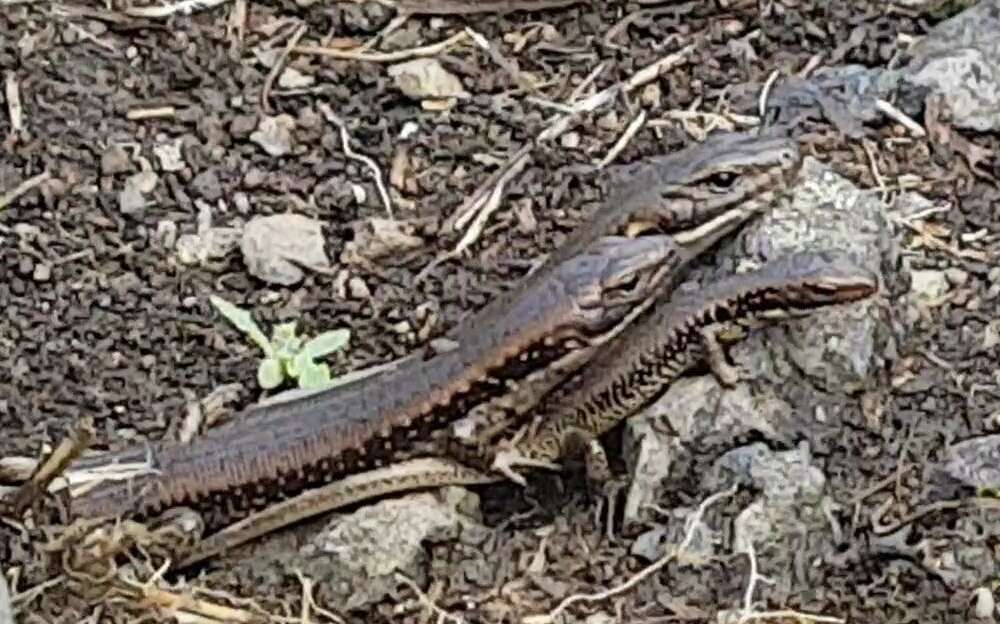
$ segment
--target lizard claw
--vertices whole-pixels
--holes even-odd
[[[496,453],[491,467],[494,471],[498,472],[521,486],[526,486],[527,483],[523,476],[513,470],[513,466],[525,466],[553,470],[562,470],[561,465],[541,460],[530,459],[521,455],[513,450],[501,450]]]
[[[716,378],[723,387],[728,388],[733,388],[741,382],[750,381],[753,377],[748,369],[742,365],[720,365],[717,363],[712,367]]]
[[[524,477],[513,470],[513,466],[517,464],[517,457],[515,453],[507,450],[503,450],[496,453],[494,460],[491,466],[492,470],[494,470],[520,486],[525,487],[527,483]]]

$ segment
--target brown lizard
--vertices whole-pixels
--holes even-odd
[[[642,323],[626,327],[621,342],[612,342],[589,360],[584,370],[540,403],[533,426],[523,428],[505,448],[494,439],[480,437],[480,468],[445,457],[418,458],[351,475],[321,488],[313,489],[232,525],[203,540],[181,558],[180,566],[190,565],[286,525],[323,512],[371,498],[433,486],[483,484],[510,478],[523,484],[523,478],[510,469],[517,465],[557,467],[553,462],[562,457],[570,440],[576,443],[600,435],[662,394],[674,379],[696,364],[707,361],[726,384],[733,383],[732,372],[716,359],[720,355],[713,337],[723,327],[745,330],[762,323],[798,317],[836,305],[860,300],[876,292],[876,277],[840,256],[828,254],[799,254],[770,263],[757,271],[733,276],[697,293],[683,296],[658,308]],[[485,467],[492,457],[494,471]],[[731,336],[740,338],[745,331],[738,331]]]
[[[702,222],[752,198],[765,204],[797,169],[799,158],[794,142],[785,139],[722,134],[701,145],[629,169],[639,185],[618,188],[590,223],[581,228],[524,284],[460,325],[451,335],[458,337],[459,348],[427,360],[419,358],[377,376],[294,401],[249,410],[245,416],[187,445],[164,445],[148,451],[155,472],[123,482],[106,483],[72,501],[73,513],[91,515],[149,514],[173,505],[193,505],[207,512],[210,527],[301,490],[410,457],[421,442],[434,439],[472,406],[507,392],[509,385],[580,347],[576,335],[604,328],[628,309],[628,304],[611,309],[592,296],[589,311],[580,307],[585,288],[570,293],[564,283],[566,267],[586,256],[606,259],[606,250],[592,251],[597,238],[620,232],[628,225],[642,220],[668,232]],[[660,259],[660,267],[677,268],[699,254],[757,209],[749,204],[722,220],[727,226],[688,240],[687,252]],[[591,296],[627,283],[636,272],[612,281],[587,282]],[[104,461],[143,461],[148,450],[141,448],[113,455]],[[643,294],[634,292],[633,304],[639,304]]]

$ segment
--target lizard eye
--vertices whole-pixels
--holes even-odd
[[[707,179],[707,183],[711,186],[713,190],[720,191],[726,191],[733,187],[738,177],[734,172],[728,171],[721,171],[711,174]]]

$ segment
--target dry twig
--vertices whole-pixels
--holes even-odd
[[[152,585],[154,578],[145,583],[123,580],[130,588],[135,598],[147,607],[164,611],[182,621],[190,621],[195,618],[202,622],[226,622],[241,623],[258,622],[262,619],[257,613],[216,604],[187,595],[157,588]],[[181,620],[181,613],[188,616]]]
[[[394,220],[391,200],[383,179],[381,170],[374,160],[367,156],[353,151],[350,145],[350,136],[347,131],[345,123],[333,111],[327,103],[319,103],[318,107],[329,123],[335,125],[339,131],[344,152],[347,157],[364,163],[371,171],[379,194],[389,218]]]
[[[300,24],[292,33],[287,44],[275,62],[268,74],[263,85],[260,97],[260,103],[262,108],[267,114],[271,114],[273,110],[268,99],[274,82],[284,67],[288,57],[292,51],[297,45],[302,36],[307,32],[308,28],[307,24]]]
[[[576,124],[584,114],[591,112],[623,93],[629,93],[653,80],[682,63],[695,48],[693,43],[662,58],[638,71],[631,77],[586,98],[561,107],[562,112],[554,115],[549,124],[535,139],[525,144],[468,197],[444,225],[445,231],[459,229],[474,215],[485,207],[497,208],[491,202],[500,200],[505,186],[525,166],[532,151],[538,146],[558,138]],[[461,252],[455,249],[436,258],[418,274],[415,281],[419,282],[437,265]],[[478,232],[472,232],[472,236],[463,236],[460,244],[464,250],[478,238]],[[589,81],[597,75],[596,71],[587,76]]]
[[[12,133],[20,132],[23,128],[23,108],[21,102],[19,85],[16,74],[12,71],[6,73],[5,82],[5,93],[11,125],[11,129]]]
[[[319,46],[294,46],[293,51],[300,54],[310,54],[330,57],[337,59],[376,62],[396,62],[418,57],[432,56],[438,54],[463,41],[469,36],[465,31],[461,31],[443,41],[425,46],[390,52],[370,52],[363,49],[354,49],[348,50]]]
[[[172,106],[162,106],[164,107],[131,109],[126,114],[126,118],[132,121],[136,121],[149,119],[172,118],[176,115],[176,109]]]
[[[35,176],[24,181],[16,187],[0,196],[0,210],[3,210],[15,200],[46,181],[51,177],[47,170],[42,173]]]
[[[449,621],[454,622],[457,624],[464,624],[464,621],[459,617],[448,612],[433,602],[433,600],[428,596],[408,577],[400,573],[396,572],[394,575],[397,580],[407,585],[415,593],[422,604],[438,616],[438,622]]]
[[[774,70],[767,79],[761,91],[761,92],[758,104],[758,114],[761,120],[765,119],[767,100],[774,83],[780,74],[779,70]]]
[[[171,16],[178,13],[189,15],[195,12],[215,8],[229,2],[229,0],[183,0],[174,4],[157,7],[130,7],[123,9],[123,13],[133,17],[156,18],[163,18]]]
[[[294,572],[299,581],[302,586],[302,600],[300,622],[305,623],[311,622],[310,613],[313,610],[327,618],[331,621],[343,624],[344,620],[333,613],[319,606],[315,601],[313,594],[313,580],[305,576],[297,567]]]
[[[444,15],[451,15],[485,13],[504,14],[519,11],[537,11],[555,8],[564,8],[581,2],[584,0],[395,0],[394,4],[401,13],[411,15],[425,14]]]
[[[597,169],[602,169],[612,162],[624,149],[642,126],[646,118],[646,114],[645,110],[641,110],[626,128],[622,135],[607,154],[601,160],[597,165]]]
[[[75,460],[91,443],[94,433],[93,423],[91,417],[83,417],[72,429],[69,436],[62,441],[52,453],[40,466],[28,481],[21,485],[13,499],[12,504],[15,515],[20,515],[39,496],[44,492],[52,481],[64,472],[71,462]]]
[[[924,128],[911,118],[890,103],[881,99],[877,99],[875,105],[876,109],[902,125],[916,138],[925,138],[927,133]]]
[[[744,596],[743,607],[743,614],[740,619],[740,624],[746,621],[744,618],[753,611],[753,596],[755,592],[757,583],[762,582],[770,585],[775,582],[759,573],[755,549],[752,542],[748,542],[746,552],[750,565],[750,574]]]

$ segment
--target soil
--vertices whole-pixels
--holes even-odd
[[[0,456],[37,456],[85,415],[96,422],[95,450],[179,435],[189,404],[228,384],[238,384],[226,416],[258,400],[256,348],[217,315],[207,299],[213,293],[251,310],[262,325],[296,319],[303,334],[349,327],[350,347],[330,360],[334,375],[389,361],[440,335],[514,282],[599,204],[605,178],[593,171],[641,109],[649,120],[615,159],[624,164],[693,142],[676,113],[689,110],[757,114],[753,97],[773,73],[795,74],[818,55],[823,65],[885,66],[943,17],[886,8],[886,2],[768,2],[685,3],[597,2],[541,12],[462,16],[412,16],[375,46],[383,51],[436,43],[469,26],[490,48],[466,42],[434,55],[468,92],[446,112],[428,109],[402,93],[382,62],[283,52],[299,24],[306,27],[303,43],[364,44],[390,23],[396,12],[378,3],[232,3],[167,19],[128,17],[117,4],[25,2],[0,11],[0,73],[19,90],[23,110],[20,130],[0,114],[0,192],[47,170],[51,177],[0,210],[0,299],[7,314],[0,324]],[[946,498],[929,469],[946,443],[996,431],[1000,424],[999,347],[982,348],[986,325],[996,319],[1000,277],[986,256],[954,253],[971,246],[998,252],[1000,190],[992,179],[971,174],[961,155],[923,141],[899,148],[900,126],[883,119],[864,127],[883,179],[917,176],[920,192],[949,209],[934,217],[943,247],[928,243],[926,233],[900,232],[912,268],[961,268],[966,279],[915,325],[899,359],[899,385],[886,394],[881,432],[848,431],[823,465],[829,478],[860,490],[899,477],[843,526],[847,538],[842,561],[822,563],[818,585],[786,595],[757,592],[769,607],[836,615],[854,622],[961,622],[971,618],[970,591],[952,588],[918,560],[873,549],[870,526],[877,507],[892,497],[886,523]],[[432,547],[434,603],[470,622],[499,622],[550,609],[568,593],[599,591],[626,581],[648,562],[631,555],[628,537],[606,540],[590,499],[573,482],[554,481],[564,506],[532,504],[532,494],[503,486],[478,490],[498,536],[488,547],[452,543]],[[320,220],[332,268],[287,287],[266,283],[250,275],[238,249],[200,264],[184,265],[163,242],[163,232],[196,233],[198,212],[208,209],[216,226],[236,225],[257,216],[295,212]],[[579,617],[599,611],[629,622],[714,621],[716,611],[740,606],[750,568],[743,557],[692,566],[669,566],[620,595],[570,609]],[[435,264],[464,234],[446,227],[456,210],[513,154],[547,128],[553,116],[592,72],[594,89],[604,89],[692,42],[695,50],[651,84],[583,116],[567,134],[537,148],[468,252]],[[365,261],[352,254],[372,222],[388,216],[368,165],[344,155],[340,137],[319,110],[324,102],[345,122],[354,149],[376,162],[390,186],[394,215],[422,244]],[[865,188],[877,184],[864,148],[821,120],[806,120],[796,132],[813,152]],[[199,583],[258,601],[272,613],[299,600],[296,578],[272,587],[247,586],[218,568]],[[973,531],[973,510],[943,509],[913,519],[909,543]],[[283,114],[294,120],[292,151],[275,157],[251,140],[262,116]],[[345,615],[352,621],[427,621],[421,602],[409,601]],[[75,620],[57,586],[35,600],[24,620]],[[122,210],[118,193],[149,163],[158,178],[142,205]],[[1,524],[3,569],[27,555],[18,531]],[[275,58],[315,81],[303,87],[268,79]],[[523,580],[522,571],[545,539],[547,583]],[[166,171],[153,149],[178,140],[183,163]],[[987,152],[986,171],[999,164],[997,135],[968,136]],[[132,112],[171,106],[172,115],[133,120]],[[988,547],[1000,557],[1000,536],[994,532]],[[239,6],[247,10],[243,28],[235,28]]]

